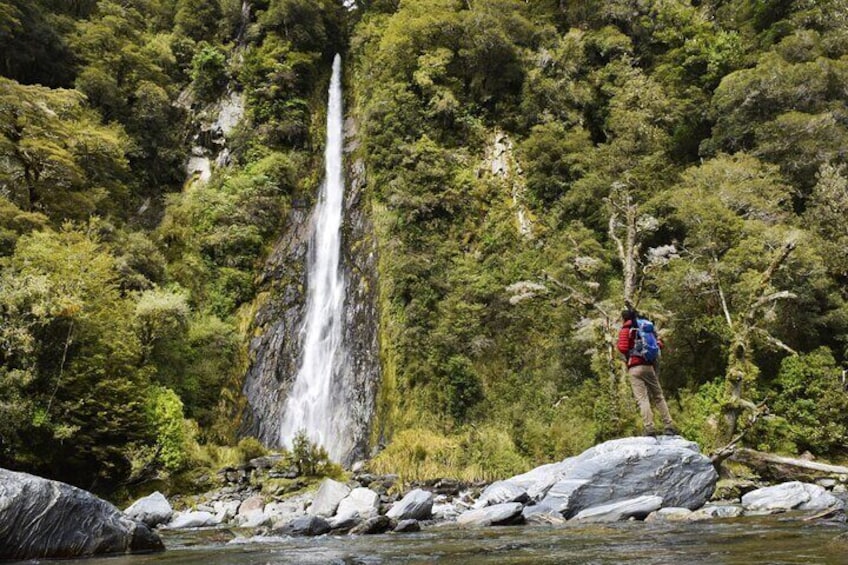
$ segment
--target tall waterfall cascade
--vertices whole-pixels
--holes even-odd
[[[299,336],[302,342],[301,362],[292,387],[286,400],[280,432],[280,444],[290,449],[296,435],[302,430],[311,441],[324,447],[333,460],[342,461],[353,447],[349,418],[340,376],[347,359],[344,343],[345,297],[345,276],[340,264],[341,246],[341,229],[344,199],[343,150],[343,113],[341,79],[341,57],[336,55],[333,64],[327,115],[327,135],[325,153],[325,175],[312,221],[308,257],[306,312]]]

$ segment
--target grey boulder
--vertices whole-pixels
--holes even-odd
[[[481,526],[502,525],[512,523],[520,519],[523,507],[522,503],[517,503],[513,502],[494,505],[468,511],[460,515],[457,519],[457,524],[465,526]]]
[[[512,502],[526,503],[529,499],[527,491],[514,481],[508,480],[503,481],[497,481],[486,487],[474,505],[474,508],[483,508],[487,506]]]
[[[578,456],[567,459],[553,471],[556,481],[548,488],[541,502],[560,511],[567,519],[575,516],[582,510],[615,502],[647,496],[658,496],[662,498],[662,505],[695,509],[703,506],[713,492],[718,476],[710,460],[699,452],[697,445],[680,438],[667,438],[635,437],[609,441],[591,448]],[[550,472],[538,480],[543,483],[551,482]]]
[[[534,505],[525,507],[522,512],[522,516],[525,522],[532,524],[561,525],[565,523],[565,519],[559,510],[544,503]]]
[[[160,551],[164,549],[161,539],[144,524],[130,519],[111,504],[81,489],[62,483],[23,473],[0,469],[0,559],[74,558],[97,555]]]
[[[315,536],[322,535],[330,531],[331,527],[327,520],[319,516],[302,516],[272,531],[272,535],[281,536]]]
[[[663,498],[659,496],[650,495],[646,495],[630,499],[618,501],[603,505],[587,508],[578,513],[574,518],[574,520],[596,522],[609,522],[625,520],[631,518],[644,519],[652,512],[657,510],[662,506]]]
[[[755,490],[744,495],[741,500],[746,514],[766,514],[793,510],[806,511],[823,511],[832,509],[836,510],[844,508],[844,503],[821,486],[794,481]]]
[[[155,527],[160,524],[167,523],[173,515],[173,510],[170,504],[163,494],[157,491],[136,501],[124,511],[124,514],[135,521],[143,523],[150,527]]]
[[[371,535],[384,533],[391,529],[393,525],[393,521],[385,515],[380,515],[368,519],[350,530],[350,535]]]
[[[386,515],[390,518],[401,521],[406,520],[428,520],[432,515],[433,504],[434,498],[432,493],[421,489],[415,489],[406,494],[401,500],[395,503]]]
[[[687,508],[673,507],[665,507],[657,510],[648,515],[645,520],[647,522],[676,522],[687,521],[695,513]]]
[[[337,513],[338,516],[357,514],[363,519],[367,519],[377,515],[380,501],[379,495],[375,492],[367,488],[359,487],[354,489],[338,504]]]
[[[171,521],[167,524],[167,528],[172,529],[183,529],[207,527],[215,526],[220,523],[215,514],[204,511],[188,511],[190,512],[179,513],[175,515]]]
[[[328,521],[332,531],[335,533],[346,533],[361,523],[361,521],[358,514],[354,514],[338,515],[332,518]]]
[[[698,521],[715,519],[720,518],[733,518],[741,516],[744,513],[742,507],[737,505],[729,504],[727,505],[708,505],[691,513],[687,520],[694,521]]]
[[[333,516],[336,512],[340,503],[351,491],[347,485],[331,479],[325,479],[321,484],[308,510],[309,515],[327,517]]]
[[[410,533],[419,532],[421,528],[419,521],[414,519],[405,519],[398,522],[393,531],[399,533]]]

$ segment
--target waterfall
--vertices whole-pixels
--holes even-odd
[[[325,173],[313,219],[309,243],[306,312],[300,335],[302,342],[301,363],[286,402],[280,433],[280,443],[291,449],[294,436],[303,429],[311,441],[323,446],[334,461],[342,461],[354,446],[339,376],[346,359],[343,341],[345,282],[340,266],[341,231],[344,185],[342,162],[343,140],[343,117],[341,83],[341,57],[337,54],[334,59],[329,94],[325,156]]]

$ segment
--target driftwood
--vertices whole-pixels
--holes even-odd
[[[823,478],[831,478],[845,480],[848,476],[848,467],[828,464],[796,458],[792,458],[758,451],[746,448],[737,448],[730,459],[748,466],[755,470],[762,478],[779,481],[789,481],[796,480],[808,482]]]

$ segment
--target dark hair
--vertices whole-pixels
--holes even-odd
[[[628,308],[622,311],[622,320],[626,321],[628,320],[635,321],[637,317],[637,313],[634,309]]]

